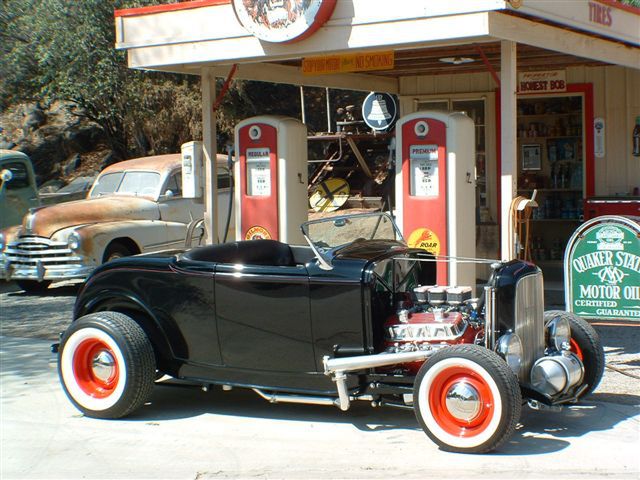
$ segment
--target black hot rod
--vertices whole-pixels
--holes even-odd
[[[268,401],[333,405],[347,411],[352,401],[369,401],[372,405],[412,408],[426,434],[445,451],[486,452],[496,448],[514,432],[524,401],[536,409],[573,402],[595,389],[604,370],[604,353],[597,334],[589,324],[575,315],[558,311],[543,312],[543,276],[537,266],[519,261],[492,264],[492,275],[478,299],[474,294],[475,286],[435,286],[436,260],[424,250],[407,248],[390,216],[379,213],[328,218],[305,223],[301,228],[310,246],[294,246],[271,240],[245,241],[195,248],[176,255],[151,255],[125,258],[103,265],[92,274],[76,300],[73,320],[60,342],[58,369],[63,388],[74,405],[89,417],[120,418],[143,406],[159,376],[164,375],[200,383],[249,388]]]

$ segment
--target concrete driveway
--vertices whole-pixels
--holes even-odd
[[[109,421],[84,418],[67,400],[59,385],[49,349],[50,341],[0,336],[1,402],[0,478],[51,478],[71,479],[82,478],[170,478],[193,479],[230,478],[551,478],[640,478],[640,411],[637,400],[627,405],[596,400],[568,408],[559,413],[524,410],[520,427],[511,439],[499,452],[488,455],[465,455],[442,452],[423,434],[411,412],[386,409],[374,409],[361,403],[345,414],[334,408],[297,405],[270,405],[251,392],[239,390],[224,392],[216,388],[206,394],[196,387],[157,386],[148,405],[127,420]]]

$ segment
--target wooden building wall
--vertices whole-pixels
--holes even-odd
[[[592,83],[594,95],[594,117],[601,117],[605,119],[605,158],[595,158],[595,193],[599,196],[630,194],[636,186],[640,189],[640,157],[632,157],[632,133],[635,123],[635,118],[640,115],[640,70],[614,66],[600,66],[596,67],[567,67],[567,83]],[[488,72],[459,75],[441,75],[426,77],[405,77],[400,80],[400,109],[402,115],[413,112],[416,99],[422,99],[470,94],[485,95],[494,95],[497,86]],[[486,122],[488,127],[487,168],[495,168],[495,121],[494,102],[488,101]],[[495,190],[495,185],[491,185],[489,191]],[[586,126],[592,130],[594,126]]]

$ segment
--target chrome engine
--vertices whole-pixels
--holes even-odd
[[[471,299],[472,287],[443,287],[435,286],[421,286],[414,289],[411,301],[404,301],[399,303],[396,313],[385,322],[385,352],[394,353],[432,349],[435,345],[479,342],[484,325],[478,320],[477,304],[478,299]]]
[[[413,290],[411,299],[399,302],[395,313],[388,318],[384,325],[385,336],[384,347],[386,353],[396,353],[426,351],[446,345],[469,343],[481,344],[501,355],[523,385],[542,394],[552,400],[572,396],[574,388],[583,381],[584,368],[579,358],[569,351],[569,338],[564,341],[555,341],[556,335],[550,333],[544,317],[544,295],[542,274],[538,269],[537,273],[531,273],[515,279],[515,297],[511,306],[498,304],[496,294],[498,287],[492,286],[485,287],[483,303],[476,298],[472,298],[472,287],[419,286]],[[416,374],[420,364],[409,364],[404,366],[405,371]]]

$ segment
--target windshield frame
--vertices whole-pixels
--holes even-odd
[[[333,259],[339,251],[353,244],[356,238],[350,240],[345,243],[331,247],[327,245],[326,247],[320,245],[318,239],[313,240],[311,239],[309,226],[318,224],[331,222],[334,226],[338,222],[346,222],[369,217],[378,217],[379,219],[369,238],[363,240],[374,240],[381,221],[385,219],[390,222],[395,234],[395,238],[386,240],[394,240],[406,245],[405,239],[390,213],[384,212],[370,212],[368,213],[350,214],[333,216],[309,221],[302,223],[300,228],[305,239],[318,259],[321,268],[325,270],[329,270],[333,269],[332,262]],[[335,226],[331,228],[339,228]]]

